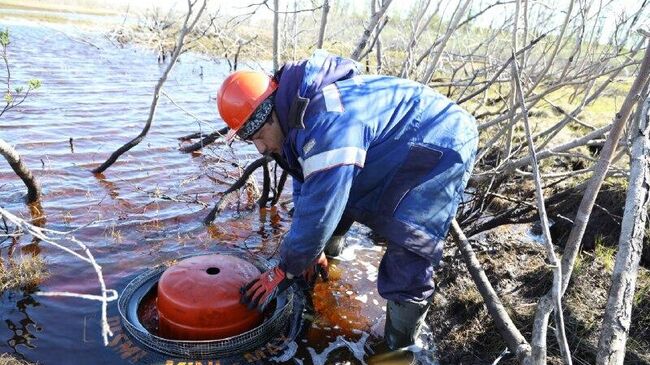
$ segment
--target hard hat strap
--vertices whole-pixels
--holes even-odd
[[[246,140],[250,139],[264,124],[267,120],[270,115],[274,105],[274,99],[275,93],[273,93],[260,104],[256,109],[248,120],[239,130],[237,134],[241,139]]]

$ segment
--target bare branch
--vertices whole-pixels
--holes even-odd
[[[571,354],[566,337],[561,300],[562,292],[562,269],[555,253],[550,232],[550,225],[547,216],[538,163],[534,144],[531,133],[528,117],[528,113],[525,107],[525,102],[516,60],[513,64],[513,77],[515,81],[516,93],[517,97],[522,108],[522,112],[526,135],[532,162],[532,169],[534,177],[536,189],[537,208],[541,223],[544,240],[547,252],[547,256],[553,270],[553,304],[557,319],[556,328],[557,337],[562,355],[566,364],[572,364]],[[533,342],[533,358],[537,359],[540,365],[546,364],[545,354],[539,357],[535,356],[535,350],[537,346]],[[533,333],[541,329],[538,327],[534,327]],[[545,337],[540,339],[545,341]]]
[[[2,139],[0,139],[0,154],[6,159],[13,170],[20,178],[28,189],[27,199],[27,203],[33,203],[39,200],[41,195],[41,189],[40,185],[29,169],[24,163],[15,149]]]
[[[148,118],[144,128],[138,136],[124,145],[114,152],[111,155],[107,160],[98,167],[91,171],[96,174],[101,173],[108,168],[123,154],[140,143],[144,138],[148,132],[153,121],[160,96],[161,89],[183,48],[185,36],[193,29],[206,7],[206,0],[202,0],[201,6],[198,11],[193,20],[190,21],[195,3],[188,1],[188,10],[185,18],[170,61],[156,85],[154,91],[153,99],[150,106]]]
[[[494,319],[497,329],[506,342],[511,352],[515,354],[521,363],[530,358],[531,350],[530,346],[510,318],[504,306],[490,283],[473,251],[471,245],[465,236],[455,218],[451,225],[451,233],[455,241],[458,248],[462,253],[464,261],[468,268],[468,270],[482,297],[492,318]]]
[[[358,62],[361,58],[360,56],[366,48],[368,40],[373,31],[378,25],[380,20],[384,15],[392,0],[385,0],[380,8],[376,13],[372,14],[371,18],[368,25],[365,29],[357,43],[357,45],[351,54],[350,58]]]
[[[107,306],[109,302],[117,299],[118,295],[116,291],[112,289],[107,289],[103,276],[101,266],[98,265],[88,247],[67,232],[60,232],[46,229],[33,225],[14,215],[0,207],[0,216],[9,220],[12,224],[29,233],[40,240],[71,254],[81,260],[90,264],[95,271],[100,286],[101,292],[101,296],[75,293],[41,292],[36,292],[35,295],[54,296],[72,296],[87,299],[102,301],[101,331],[105,346],[108,346],[108,337],[113,335],[108,324],[107,317]],[[67,240],[77,245],[83,251],[83,255],[65,246],[59,241]],[[62,237],[53,238],[49,237],[46,233],[50,233]]]
[[[226,199],[228,195],[236,191],[244,185],[255,170],[262,166],[266,165],[272,158],[267,156],[263,156],[248,165],[245,169],[241,176],[231,187],[224,191],[222,196],[213,209],[209,213],[204,220],[204,224],[208,225],[213,222],[216,217],[225,207],[227,201]]]

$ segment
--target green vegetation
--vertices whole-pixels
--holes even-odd
[[[4,81],[6,85],[6,88],[3,95],[3,99],[5,104],[0,110],[0,117],[6,112],[18,106],[24,102],[31,92],[41,87],[41,81],[36,79],[30,79],[27,83],[27,87],[25,90],[25,86],[19,86],[12,89],[12,83],[10,71],[9,59],[7,50],[10,44],[9,30],[5,29],[6,30],[0,30],[0,57],[6,69],[6,77]]]

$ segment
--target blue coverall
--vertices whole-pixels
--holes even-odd
[[[379,268],[378,289],[380,296],[390,300],[418,302],[429,298],[434,291],[433,272],[442,257],[443,242],[462,197],[472,169],[478,138],[474,118],[450,100],[422,84],[396,77],[361,75],[355,61],[331,55],[319,49],[310,59],[287,64],[276,74],[279,84],[275,97],[275,109],[285,136],[282,154],[294,182],[294,213],[292,225],[280,247],[280,265],[286,271],[297,276],[319,255],[340,221],[356,221],[366,225],[389,242]]]

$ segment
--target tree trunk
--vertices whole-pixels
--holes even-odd
[[[326,28],[328,14],[330,9],[329,0],[324,0],[323,2],[321,18],[321,22],[319,32],[318,40],[317,44],[317,48],[322,48],[324,40]]]
[[[380,8],[376,13],[372,14],[370,21],[368,25],[365,29],[360,38],[355,49],[349,57],[356,61],[359,61],[361,56],[367,45],[368,40],[373,31],[377,26],[380,20],[384,15],[386,11],[392,0],[385,0]]]
[[[273,5],[273,9],[274,13],[273,18],[273,74],[279,69],[279,51],[280,53],[279,46],[279,0],[274,0]]]
[[[41,193],[40,185],[31,172],[23,162],[19,155],[14,148],[4,141],[5,140],[0,139],[0,153],[8,162],[14,171],[21,179],[27,188],[28,190],[27,199],[27,203],[31,204],[39,200]]]
[[[648,114],[650,105],[650,97],[646,95],[646,99],[638,120],[638,124],[633,130],[631,169],[624,213],[610,291],[600,336],[596,363],[604,365],[623,364],[627,337],[630,325],[633,300],[640,259],[642,252],[648,206],[650,179],[650,123]]]

